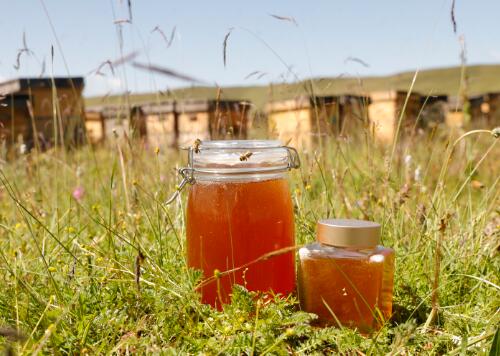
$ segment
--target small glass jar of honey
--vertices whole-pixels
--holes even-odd
[[[257,140],[233,140],[229,141],[204,141],[189,149],[189,158],[188,167],[180,171],[188,178],[190,183],[186,216],[187,253],[188,266],[203,271],[202,281],[199,288],[203,302],[219,308],[224,304],[229,302],[233,284],[244,285],[248,290],[287,295],[295,290],[294,226],[293,207],[286,174],[290,169],[299,167],[299,159],[297,153],[293,148],[282,146],[279,141]]]
[[[317,225],[317,242],[307,245],[299,250],[300,263],[299,268],[298,292],[302,310],[318,315],[317,324],[324,326],[334,326],[356,328],[362,333],[369,333],[380,328],[390,318],[392,311],[392,302],[394,267],[394,250],[379,245],[380,235],[380,225],[374,222],[346,219],[328,219],[319,221]]]

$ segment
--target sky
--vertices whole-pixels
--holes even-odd
[[[0,0],[2,11],[0,18],[1,45],[0,56],[0,80],[30,76],[84,76],[86,81],[85,96],[125,92],[145,92],[194,85],[188,82],[132,67],[131,62],[111,68],[105,64],[97,74],[97,69],[106,61],[114,62],[135,52],[134,61],[164,67],[211,84],[226,85],[250,85],[317,77],[384,75],[410,70],[460,65],[460,40],[464,38],[468,64],[500,63],[500,0],[455,0],[456,35],[451,20],[451,0],[358,0],[330,1],[262,0],[243,1],[233,0],[200,1],[131,0],[131,20],[126,0]],[[223,42],[230,30],[226,43],[226,67],[223,58]],[[23,38],[29,51],[22,51],[17,65],[18,51],[24,47]]]

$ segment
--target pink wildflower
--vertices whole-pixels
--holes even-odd
[[[72,194],[73,198],[79,202],[81,201],[85,193],[85,191],[83,187],[79,186],[75,188]]]

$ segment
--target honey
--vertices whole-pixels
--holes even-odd
[[[245,286],[248,290],[269,293],[287,295],[295,290],[295,264],[294,252],[286,249],[294,246],[294,228],[293,209],[288,183],[282,170],[274,169],[269,160],[270,152],[266,149],[253,148],[251,155],[245,160],[240,159],[243,149],[219,160],[224,164],[217,164],[212,157],[209,163],[197,171],[204,172],[213,169],[207,174],[199,173],[195,183],[189,189],[186,218],[187,256],[188,266],[202,271],[203,275],[200,289],[202,302],[220,308],[222,304],[229,303],[233,285],[237,284]],[[275,150],[272,158],[282,165],[287,153]],[[261,258],[265,255],[282,249],[286,251],[267,258]],[[231,176],[230,170],[235,170],[234,166],[245,174]],[[224,175],[213,174],[224,169]],[[228,161],[235,165],[228,168]],[[201,145],[201,155],[205,151]]]
[[[392,310],[393,277],[394,269],[394,250],[377,245],[379,224],[355,220],[325,220],[319,222],[318,237],[319,242],[305,246],[299,250],[300,263],[299,268],[299,297],[302,309],[318,315],[317,324],[355,328],[364,334],[380,329],[391,316]]]

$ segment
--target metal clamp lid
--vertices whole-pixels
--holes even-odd
[[[300,167],[300,159],[297,150],[293,147],[282,145],[278,141],[252,140],[218,141],[211,141],[203,142],[197,139],[193,145],[186,148],[188,151],[188,162],[187,167],[180,168],[178,172],[182,177],[182,179],[173,195],[164,203],[167,205],[174,201],[185,186],[196,183],[195,174],[211,175],[221,173],[228,176],[235,175],[254,174],[258,173],[265,174],[270,174],[283,172]],[[221,167],[222,166],[211,167],[196,163],[195,155],[211,150],[217,152],[229,151],[233,153],[239,152],[239,160],[233,164]],[[286,150],[286,161],[279,164],[250,165],[246,164],[255,153],[262,154],[267,151]],[[234,162],[234,153],[231,158]]]

